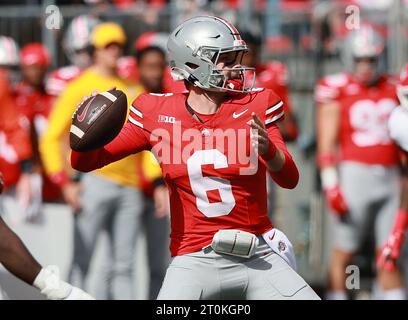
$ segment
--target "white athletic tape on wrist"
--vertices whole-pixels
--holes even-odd
[[[46,299],[55,300],[60,300],[64,299],[69,296],[72,290],[72,286],[65,282],[60,280],[59,271],[58,266],[47,266],[41,270],[34,281],[33,285],[38,289],[48,298]]]
[[[327,189],[331,189],[338,185],[338,176],[337,169],[334,167],[326,167],[321,170],[320,175],[323,189],[325,190]]]
[[[259,241],[257,237],[253,234],[248,232],[243,231],[234,229],[228,230],[220,230],[214,235],[213,240],[211,246],[214,251],[218,253],[248,258],[252,256],[255,252]]]

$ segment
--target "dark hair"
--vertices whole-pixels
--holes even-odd
[[[261,37],[253,32],[246,30],[242,30],[244,31],[240,32],[241,38],[249,45],[253,44],[253,45],[257,46],[261,46],[262,42],[262,41]]]
[[[137,60],[138,64],[142,60],[145,55],[149,53],[154,52],[158,53],[163,56],[164,59],[166,59],[166,54],[164,50],[157,46],[148,46],[141,50],[136,51],[135,56]]]

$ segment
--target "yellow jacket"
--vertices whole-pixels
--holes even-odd
[[[117,77],[110,77],[102,76],[95,72],[92,68],[88,68],[77,78],[70,82],[59,98],[56,100],[49,118],[48,128],[40,141],[40,151],[44,167],[48,175],[53,175],[67,170],[67,158],[62,155],[70,153],[64,152],[64,148],[68,144],[69,130],[71,123],[71,118],[73,113],[84,96],[90,96],[93,90],[100,92],[108,90],[114,86],[125,93],[130,105],[137,96],[143,92],[143,88],[138,85],[129,83]],[[135,154],[125,158],[95,171],[94,173],[119,184],[139,188],[140,186],[140,180],[137,171],[137,163],[139,163],[140,154]]]

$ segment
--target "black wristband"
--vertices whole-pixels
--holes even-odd
[[[69,179],[73,182],[79,183],[81,181],[83,174],[82,172],[76,171],[75,171],[74,175]]]
[[[32,173],[33,171],[33,163],[31,159],[27,159],[20,161],[20,169],[22,173]]]
[[[165,184],[164,180],[161,176],[160,178],[157,178],[152,182],[154,186],[155,187],[166,185]]]

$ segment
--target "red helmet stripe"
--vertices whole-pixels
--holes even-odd
[[[235,40],[241,40],[241,37],[239,32],[236,28],[236,27],[226,20],[222,18],[218,17],[214,17],[224,23],[231,31],[232,35],[233,35]]]

